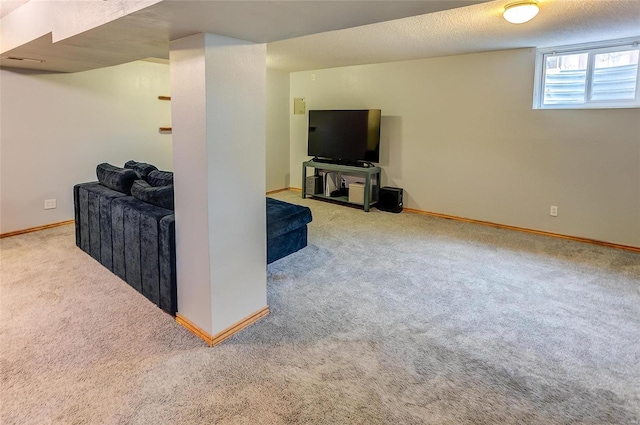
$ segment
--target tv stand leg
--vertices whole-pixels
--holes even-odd
[[[306,180],[307,168],[303,163],[302,172],[302,188],[301,193],[302,191],[302,198],[305,199],[306,197]]]
[[[370,191],[371,179],[369,174],[365,174],[365,184],[363,198],[364,196],[364,210],[365,212],[369,212],[370,208]]]

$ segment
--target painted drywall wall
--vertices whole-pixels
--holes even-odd
[[[306,97],[307,109],[382,108],[381,168],[383,185],[405,188],[405,207],[640,247],[640,109],[574,110],[532,110],[535,49],[518,49],[411,61],[291,73],[290,97]],[[300,166],[306,155],[307,116],[291,115],[291,186],[301,188]],[[558,217],[551,217],[549,211],[551,204],[559,207]]]
[[[175,176],[178,307],[181,315],[212,336],[266,307],[266,201],[265,197],[266,161],[266,46],[211,34],[197,34],[170,42],[170,56]]]
[[[289,73],[273,69],[267,69],[267,98],[266,141],[266,187],[267,191],[289,188],[289,146],[290,142],[289,127],[290,102],[289,95]]]
[[[118,66],[71,74],[46,73],[4,69],[0,70],[0,233],[8,232],[73,219],[73,184],[96,180],[95,168],[98,163],[106,162],[121,166],[129,159],[149,162],[165,170],[172,170],[172,134],[159,134],[158,127],[171,125],[170,102],[158,100],[157,96],[170,94],[169,65],[138,61]],[[57,199],[57,209],[43,210],[44,199]]]

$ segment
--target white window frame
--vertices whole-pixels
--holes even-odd
[[[589,100],[591,95],[595,55],[602,53],[638,49],[640,45],[640,37],[573,45],[543,48],[537,49],[536,58],[533,103],[533,109],[593,109],[616,108],[640,108],[640,63],[636,77],[636,90],[635,99],[598,101]],[[585,103],[579,104],[544,104],[545,75],[546,57],[555,54],[580,54],[589,53],[586,75]]]

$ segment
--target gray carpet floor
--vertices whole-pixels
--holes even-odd
[[[408,213],[396,214],[361,210],[300,198],[296,192],[282,192],[273,197],[310,206],[315,220],[309,226],[309,247],[268,266],[268,301],[272,314],[211,349],[75,246],[72,225],[0,240],[0,422],[4,424],[560,424],[640,424],[640,254]]]

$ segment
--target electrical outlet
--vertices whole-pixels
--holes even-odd
[[[54,209],[58,206],[56,204],[56,199],[48,199],[44,201],[44,209]]]
[[[550,209],[550,215],[554,217],[557,217],[558,215],[558,207],[556,206],[551,206]]]

